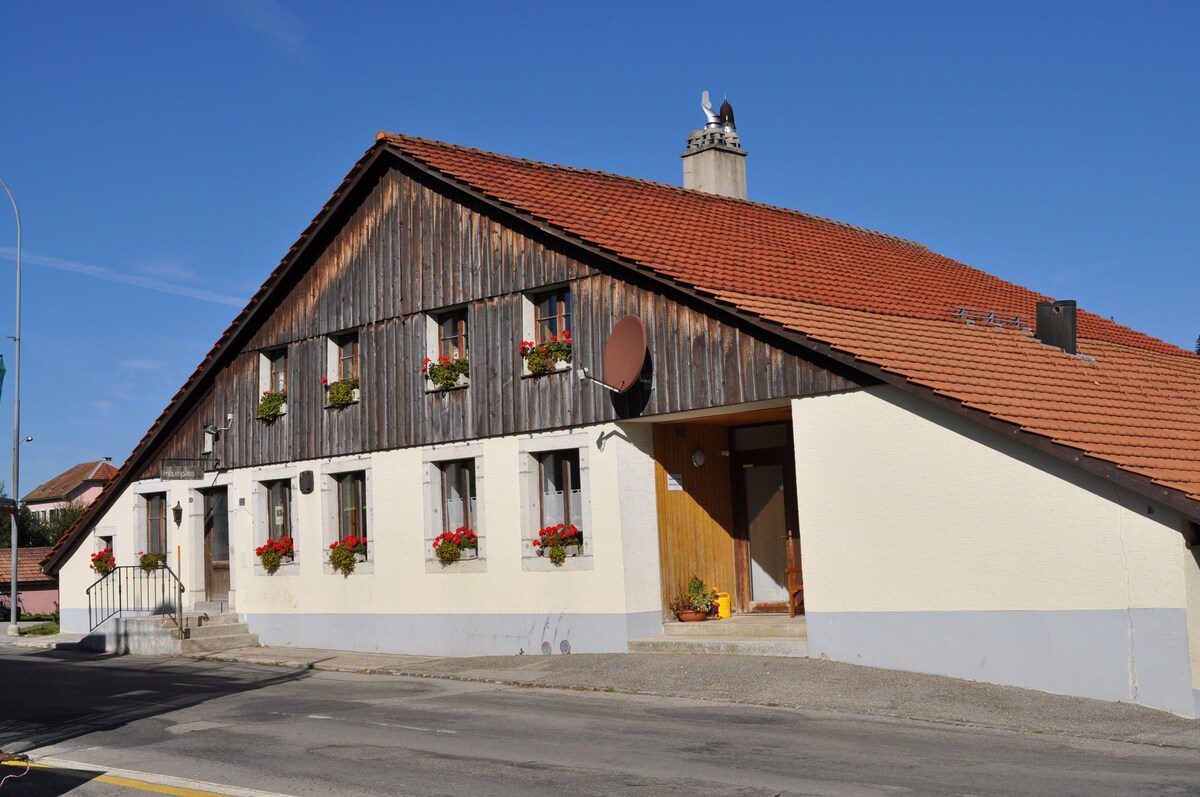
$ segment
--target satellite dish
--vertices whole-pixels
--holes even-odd
[[[639,317],[632,315],[627,315],[618,322],[609,337],[604,354],[604,383],[620,393],[628,392],[639,381],[647,355],[647,337],[645,328]]]

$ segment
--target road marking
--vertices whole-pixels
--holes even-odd
[[[458,731],[445,729],[435,729],[399,724],[370,721],[365,721],[367,724],[379,726],[424,732],[429,732],[454,735]]]
[[[453,735],[457,734],[458,731],[446,729],[437,729],[393,723],[389,723],[364,720],[364,724],[422,732]],[[309,719],[331,720],[335,718],[330,716],[313,714],[311,715],[302,715],[285,712],[269,712],[273,716],[296,717],[302,716]]]
[[[121,698],[145,695],[158,694],[158,692],[154,690],[136,690],[112,696],[115,698]]]
[[[43,758],[36,762],[30,762],[31,768],[50,771],[83,780],[100,782],[152,793],[170,795],[174,797],[291,797],[290,795],[161,775],[127,770],[98,768],[94,765],[54,758]],[[3,762],[3,766],[25,766],[24,762]],[[195,786],[205,787],[198,790]]]

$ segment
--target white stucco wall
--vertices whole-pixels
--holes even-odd
[[[798,497],[811,654],[876,665],[935,672],[1112,699],[1133,699],[1182,712],[1192,702],[1181,520],[1175,512],[888,386],[793,401]]]
[[[96,527],[116,529],[115,550],[119,563],[132,564],[143,533],[136,516],[137,494],[166,490],[168,507],[180,502],[187,509],[181,528],[169,523],[169,547],[181,547],[181,576],[188,587],[188,603],[203,601],[202,486],[223,485],[229,487],[231,602],[268,644],[302,644],[354,649],[454,653],[517,652],[550,640],[558,653],[565,639],[573,651],[623,649],[628,636],[643,634],[660,619],[653,461],[648,429],[623,430],[609,424],[561,432],[473,441],[468,448],[476,459],[482,559],[443,568],[433,559],[426,526],[430,506],[426,489],[427,462],[464,457],[464,445],[418,448],[226,472],[199,482],[147,482],[130,487]],[[531,497],[536,470],[528,467],[534,450],[579,448],[584,469],[586,555],[554,568],[547,559],[530,557],[538,518]],[[368,469],[370,561],[347,578],[332,572],[326,560],[328,543],[333,539],[325,474],[334,470]],[[303,496],[293,480],[293,515],[297,560],[270,576],[260,568],[253,550],[265,540],[260,480],[297,477],[304,469],[315,472],[316,490]],[[95,546],[86,542],[62,569],[71,607],[80,607],[78,580],[69,575],[86,565]]]

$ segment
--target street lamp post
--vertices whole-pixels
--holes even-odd
[[[20,414],[20,361],[21,311],[21,225],[19,210],[11,191],[2,179],[0,184],[4,189],[13,207],[17,227],[16,250],[16,304],[14,346],[14,410],[12,457],[12,480],[13,502],[10,520],[11,570],[8,636],[19,636],[18,615],[18,525]]]

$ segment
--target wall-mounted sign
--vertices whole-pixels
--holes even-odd
[[[164,458],[160,465],[160,478],[167,480],[196,480],[204,478],[204,468],[206,460],[197,458]]]
[[[668,491],[683,491],[682,478],[682,474],[674,473],[669,473],[667,476],[667,487]]]

